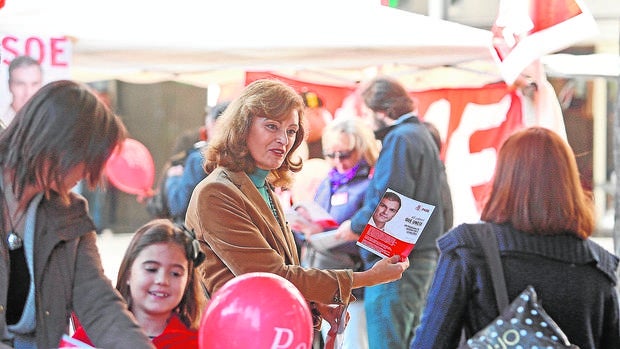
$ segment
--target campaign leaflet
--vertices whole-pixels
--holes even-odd
[[[413,249],[417,241],[428,221],[435,207],[435,206],[412,199],[388,188],[376,208],[368,223],[365,227],[357,242],[357,245],[383,258],[395,255],[399,255],[403,258],[407,257]]]
[[[316,202],[312,201],[304,201],[294,205],[285,211],[287,221],[293,226],[300,222],[302,226],[315,223],[320,225],[324,231],[319,233],[314,234],[307,237],[308,242],[316,249],[324,252],[345,242],[337,237],[338,222],[334,220],[332,216]]]
[[[339,224],[333,218],[330,214],[317,203],[313,201],[303,201],[294,205],[290,208],[285,210],[285,215],[287,220],[291,225],[298,221],[305,225],[312,223],[310,222],[318,223],[323,229],[327,230],[337,228]]]
[[[67,335],[68,334],[63,334],[59,344],[59,349],[70,348],[96,348],[75,338],[73,338]]]
[[[314,234],[307,237],[308,242],[312,245],[312,247],[321,252],[327,252],[331,249],[341,245],[347,242],[337,237],[337,229],[331,230]]]

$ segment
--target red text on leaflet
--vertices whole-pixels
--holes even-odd
[[[415,244],[402,241],[387,233],[369,224],[367,224],[362,233],[358,241],[358,245],[375,253],[377,253],[386,257],[390,257],[396,254],[399,255],[403,258],[407,257],[415,246]]]

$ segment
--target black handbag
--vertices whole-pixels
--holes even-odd
[[[485,349],[490,348],[544,348],[579,349],[579,347],[570,343],[567,337],[557,324],[546,312],[538,301],[534,287],[530,285],[509,305],[505,280],[498,247],[497,238],[493,230],[492,224],[483,223],[477,225],[482,229],[476,229],[480,243],[490,270],[497,304],[501,314],[484,328],[460,345],[458,349],[473,348]]]

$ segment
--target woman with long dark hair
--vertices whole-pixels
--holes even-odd
[[[92,188],[99,183],[106,161],[115,149],[126,137],[125,127],[120,119],[85,85],[69,81],[56,81],[43,86],[20,110],[7,129],[0,134],[0,310],[0,348],[57,348],[62,336],[68,328],[70,313],[75,312],[97,346],[105,348],[152,348],[151,342],[142,332],[129,312],[125,303],[104,274],[96,243],[95,226],[88,213],[86,200],[70,190],[83,178]]]
[[[508,138],[500,149],[490,194],[481,216],[482,220],[490,224],[497,237],[509,299],[514,299],[529,285],[533,285],[544,308],[566,334],[570,342],[582,348],[620,348],[620,331],[618,293],[616,289],[618,258],[590,239],[594,229],[594,217],[591,195],[582,188],[574,155],[568,144],[553,131],[539,127],[531,127],[517,132]],[[427,299],[427,305],[411,348],[455,348],[459,342],[463,327],[468,335],[473,335],[490,323],[498,314],[491,277],[480,246],[479,235],[471,225],[461,224],[437,241],[441,252],[437,271]]]

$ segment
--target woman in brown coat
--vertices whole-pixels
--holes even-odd
[[[218,133],[206,150],[206,171],[211,174],[194,189],[186,217],[186,224],[195,230],[206,254],[204,277],[207,290],[212,294],[235,276],[251,272],[270,272],[281,276],[292,282],[309,302],[329,320],[329,313],[323,305],[332,304],[341,305],[350,303],[352,289],[397,280],[409,265],[408,259],[400,261],[398,257],[381,260],[371,269],[367,271],[306,269],[301,267],[293,235],[285,219],[282,208],[273,191],[275,187],[289,187],[294,173],[302,168],[302,160],[293,154],[304,138],[303,100],[291,87],[274,80],[259,80],[247,86],[238,98],[231,103],[220,119]]]

